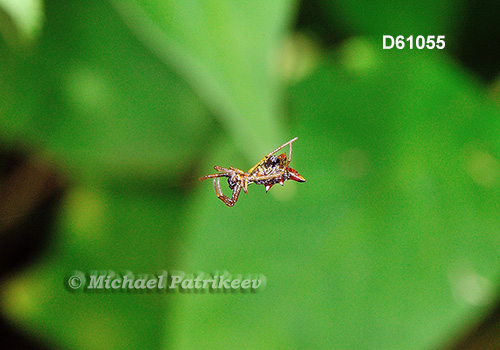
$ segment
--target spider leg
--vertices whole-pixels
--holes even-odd
[[[269,157],[273,154],[277,152],[283,148],[287,145],[289,144],[291,149],[291,147],[293,142],[297,140],[299,138],[297,137],[296,137],[292,139],[279,147],[264,157],[264,159],[268,158]]]
[[[248,193],[248,178],[246,178],[243,182],[241,186],[241,187],[246,194]]]
[[[241,189],[240,185],[238,184],[234,187],[232,197],[230,198],[224,195],[220,187],[220,179],[218,178],[214,178],[213,183],[214,183],[214,187],[217,197],[224,202],[227,206],[231,207],[235,204],[238,199]]]
[[[206,175],[202,177],[199,178],[199,181],[202,181],[211,178],[230,177],[229,176],[229,175],[225,173],[220,173],[216,174],[212,174]]]
[[[218,166],[214,166],[215,171],[219,171],[222,173],[214,174],[210,174],[199,178],[199,181],[202,181],[211,178],[226,177],[230,177],[232,172],[233,173],[235,172],[240,174],[244,173],[239,169],[231,167],[230,168],[226,168]]]
[[[241,188],[238,184],[233,190],[233,192],[231,200],[233,204],[232,204],[233,206],[236,202],[238,200],[241,189]]]
[[[228,173],[234,172],[239,174],[243,174],[244,172],[241,170],[237,168],[232,167],[226,168],[218,166],[214,166],[214,169],[221,172]]]

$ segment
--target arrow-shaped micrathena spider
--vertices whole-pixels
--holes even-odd
[[[302,182],[307,181],[295,170],[288,166],[292,159],[292,144],[297,138],[297,136],[268,154],[260,161],[255,165],[246,173],[239,169],[232,167],[226,168],[214,165],[214,169],[221,173],[207,175],[200,178],[200,181],[213,178],[214,189],[218,198],[224,202],[227,206],[232,207],[238,199],[241,189],[248,194],[248,185],[252,183],[265,185],[266,193],[274,185],[278,183],[282,186],[285,181],[290,179],[295,181]],[[231,199],[223,194],[220,187],[220,177],[227,177],[229,186],[233,192]],[[288,161],[285,152],[276,157],[274,154],[286,146],[289,145],[289,157]]]

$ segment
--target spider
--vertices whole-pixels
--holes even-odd
[[[213,178],[214,187],[217,197],[230,207],[234,206],[239,196],[241,189],[248,194],[248,185],[254,183],[264,185],[267,193],[272,186],[278,183],[282,186],[285,181],[290,179],[299,182],[304,182],[306,181],[296,170],[289,167],[292,157],[292,143],[299,138],[295,137],[268,154],[260,161],[245,173],[241,170],[233,167],[226,168],[214,165],[214,169],[221,173],[207,175],[200,178],[200,181]],[[221,190],[219,177],[227,177],[229,186],[233,192],[231,198],[224,195]],[[288,161],[285,152],[276,157],[274,154],[286,146],[289,145],[289,159]]]

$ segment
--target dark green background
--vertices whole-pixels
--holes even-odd
[[[65,194],[49,231],[51,239],[37,259],[3,278],[0,301],[2,315],[15,328],[50,348],[83,349],[432,349],[450,344],[486,313],[497,298],[500,261],[500,164],[499,59],[492,47],[499,46],[498,5],[489,2],[479,5],[463,0],[404,2],[388,0],[366,1],[215,0],[51,1],[28,0],[23,6],[0,0],[2,41],[0,52],[0,144],[5,153],[19,150],[52,168],[66,181]],[[68,293],[62,281],[71,271],[109,270],[153,273],[159,270],[205,271],[226,270],[232,273],[257,273],[266,275],[267,287],[256,294],[100,294]],[[308,181],[304,183],[287,182],[284,187],[276,186],[267,194],[262,186],[252,185],[232,209],[216,199],[211,181],[198,182],[196,178],[212,172],[213,165],[232,166],[247,170],[272,149],[295,136],[293,165]],[[446,35],[445,50],[382,50],[383,35]],[[16,215],[16,206],[2,199],[7,215]],[[41,234],[35,226],[30,234]]]

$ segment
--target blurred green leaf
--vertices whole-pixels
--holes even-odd
[[[42,27],[44,16],[42,0],[0,0],[0,31],[3,35],[5,40],[10,43],[13,43],[17,41],[33,41],[40,33]]]
[[[248,195],[242,194],[235,208],[228,208],[216,198],[211,184],[204,184],[193,206],[191,224],[193,234],[182,267],[185,271],[227,270],[231,273],[263,273],[267,278],[267,288],[256,294],[182,295],[176,300],[175,315],[179,320],[173,332],[175,349],[208,348],[227,348],[236,343],[240,348],[391,349],[419,349],[435,347],[450,337],[450,330],[475,318],[493,299],[494,286],[498,284],[500,224],[497,213],[500,184],[500,150],[490,135],[498,135],[499,112],[482,95],[478,86],[442,56],[397,52],[382,54],[376,43],[361,38],[349,42],[335,54],[335,64],[327,61],[313,75],[291,88],[292,131],[300,138],[294,145],[294,166],[308,181],[301,184],[288,182],[282,187],[274,186],[268,195],[262,186],[251,185]],[[222,148],[207,163],[218,162],[231,148]],[[351,50],[350,45],[356,45],[363,50]]]
[[[247,159],[255,158],[280,141],[286,133],[284,125],[279,118],[281,105],[278,68],[278,49],[283,39],[284,32],[291,19],[294,0],[269,1],[263,0],[244,2],[232,0],[202,1],[198,0],[188,1],[165,1],[137,0],[129,2],[114,1],[117,8],[121,9],[130,26],[144,42],[151,46],[161,58],[165,59],[182,74],[222,121],[223,125],[235,141],[236,145]]]
[[[23,78],[23,67],[26,60],[21,57],[17,57],[4,47],[0,47],[0,135],[2,143],[9,143],[15,140],[14,133],[22,131],[30,121],[34,106],[39,106],[33,98],[35,93],[31,92],[26,92],[25,82]]]
[[[304,32],[283,43],[296,3],[292,0],[240,2],[233,0],[63,2],[46,0],[46,24],[32,51],[22,53],[0,48],[0,142],[29,142],[37,155],[55,158],[78,184],[70,187],[55,226],[53,242],[40,260],[2,285],[2,313],[12,323],[52,347],[75,349],[195,348],[303,349],[424,349],[437,347],[466,327],[492,303],[499,281],[500,220],[498,216],[500,187],[500,113],[478,82],[441,51],[381,50],[378,34],[447,35],[458,27],[464,2],[401,4],[393,2],[323,2],[334,22],[350,33],[367,33],[371,38],[352,36],[316,66],[322,50]],[[170,270],[264,274],[268,285],[257,293],[183,294],[69,293],[62,280],[73,270],[124,270],[136,273]],[[266,153],[295,136],[293,165],[308,181],[273,187],[267,195],[263,187],[253,184],[232,209],[216,198],[211,180],[194,185],[191,180],[216,164],[248,169]],[[18,29],[5,4],[24,5],[0,0],[1,22]],[[283,95],[280,79],[282,73],[296,83]],[[287,102],[288,124],[281,119],[282,100]],[[205,159],[199,156],[207,142],[214,146]],[[227,132],[222,133],[209,115],[209,108]],[[224,181],[224,193],[231,194]]]
[[[167,178],[173,178],[192,166],[192,158],[197,152],[200,139],[205,139],[211,128],[211,121],[205,108],[183,80],[155,57],[130,33],[109,4],[96,1],[93,6],[74,3],[51,3],[47,5],[48,17],[45,36],[41,38],[39,47],[33,56],[20,60],[10,59],[4,68],[14,67],[16,74],[6,75],[5,89],[12,92],[7,101],[6,113],[0,121],[0,129],[5,138],[10,141],[25,140],[44,152],[47,157],[55,158],[79,177],[88,181],[104,181],[117,178],[146,179],[159,178],[162,183]],[[28,112],[15,106],[23,104],[31,106]]]
[[[161,349],[166,325],[170,321],[166,311],[169,306],[168,295],[157,293],[130,293],[126,291],[107,293],[70,292],[64,288],[65,279],[75,270],[87,273],[93,270],[104,271],[112,270],[118,273],[129,269],[135,276],[141,273],[154,273],[171,268],[177,258],[177,244],[182,210],[178,204],[180,197],[177,193],[132,194],[79,187],[70,191],[65,202],[51,246],[42,259],[12,280],[5,283],[2,289],[3,313],[7,318],[45,343],[48,348],[83,349]]]

